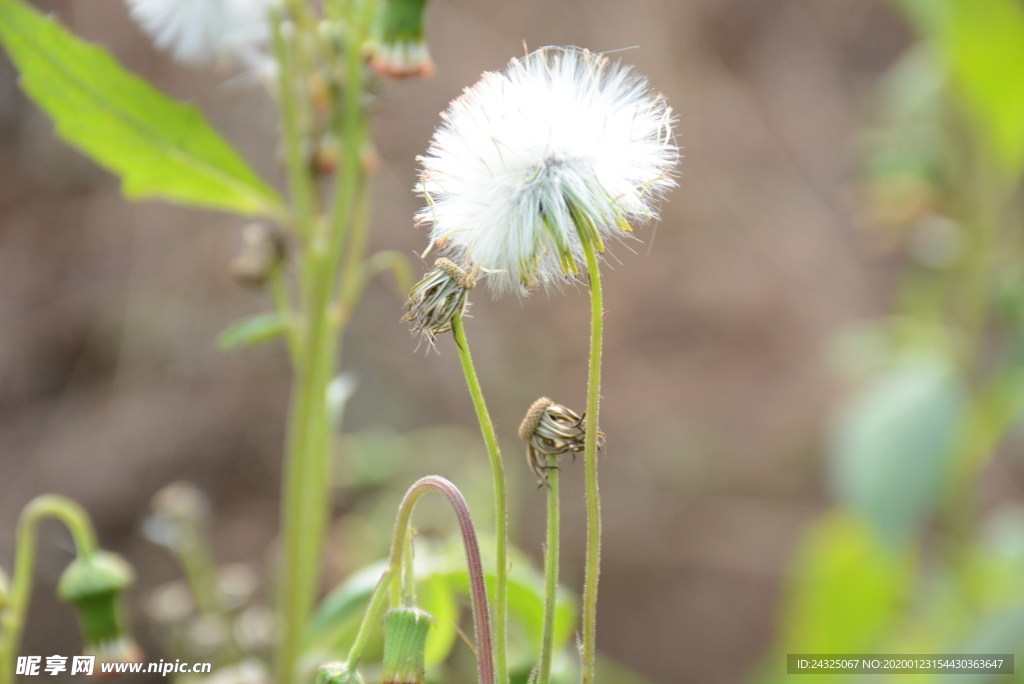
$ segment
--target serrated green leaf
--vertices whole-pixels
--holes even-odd
[[[189,205],[280,219],[284,212],[277,193],[260,180],[238,153],[207,122],[198,108],[173,100],[142,79],[124,69],[104,48],[81,40],[57,22],[18,0],[0,0],[0,40],[20,73],[23,90],[53,119],[58,135],[122,178],[122,191],[128,199],[161,198]]]
[[[952,76],[970,112],[976,121],[996,158],[1011,174],[1020,174],[1024,167],[1024,8],[1019,0],[897,0],[897,4],[905,10],[917,31],[923,35]]]
[[[229,350],[240,347],[251,347],[269,342],[287,333],[290,322],[288,317],[277,312],[271,312],[253,316],[234,322],[217,337],[217,346],[222,350]]]

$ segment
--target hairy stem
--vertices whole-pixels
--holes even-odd
[[[450,481],[438,476],[428,476],[417,481],[407,492],[400,506],[392,543],[389,570],[393,598],[400,583],[393,580],[403,574],[403,558],[406,554],[406,543],[410,533],[410,520],[416,503],[426,492],[433,491],[440,493],[451,505],[458,521],[465,551],[470,584],[471,605],[475,630],[479,680],[481,684],[495,684],[494,645],[491,630],[485,579],[477,537],[468,506],[460,491]],[[408,578],[408,582],[414,582],[414,578]]]
[[[97,538],[89,516],[79,504],[67,498],[55,495],[42,495],[34,499],[23,509],[19,519],[14,576],[12,582],[10,605],[2,612],[3,622],[0,632],[0,684],[13,684],[15,680],[15,664],[32,592],[38,525],[41,520],[48,518],[58,518],[70,529],[79,556],[88,558],[98,550]]]
[[[596,656],[596,616],[600,559],[601,533],[600,504],[598,482],[597,443],[599,431],[599,409],[604,316],[602,284],[597,252],[593,241],[582,239],[591,286],[591,339],[588,380],[584,461],[587,516],[587,536],[583,600],[582,651],[582,684],[592,684],[595,680]]]
[[[482,391],[471,356],[461,314],[453,319],[452,328],[464,374],[479,423],[491,464],[495,504],[496,570],[494,587],[496,659],[496,673],[498,684],[506,684],[508,680],[507,655],[507,586],[508,564],[507,556],[508,528],[507,494],[504,469],[495,429],[489,415]]]
[[[554,627],[557,599],[559,571],[560,531],[559,473],[557,467],[557,457],[551,457],[553,467],[546,472],[547,480],[547,534],[545,552],[545,589],[544,612],[540,657],[537,668],[536,684],[549,684],[550,680],[553,655]]]

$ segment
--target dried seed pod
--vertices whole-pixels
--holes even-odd
[[[468,292],[475,287],[475,282],[469,274],[449,259],[441,258],[435,262],[435,268],[411,289],[409,299],[406,306],[407,312],[403,319],[410,323],[413,334],[422,336],[428,343],[433,344],[437,335],[451,330],[453,318],[464,313],[468,308]]]
[[[519,428],[519,437],[528,443],[527,456],[529,465],[538,478],[538,486],[543,486],[546,482],[546,471],[552,468],[557,468],[557,456],[567,453],[575,454],[584,451],[586,423],[585,414],[579,415],[564,406],[556,404],[547,397],[542,397],[531,405]],[[599,432],[597,438],[598,448],[604,447],[604,434]]]

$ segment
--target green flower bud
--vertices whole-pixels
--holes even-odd
[[[9,603],[10,593],[10,585],[9,580],[5,572],[0,567],[0,613],[6,608]]]
[[[383,11],[381,33],[370,62],[372,68],[380,75],[393,77],[428,76],[433,73],[434,65],[423,37],[423,23],[427,0],[386,0]]]
[[[59,598],[73,605],[77,611],[83,635],[83,654],[96,656],[100,662],[140,662],[143,654],[129,633],[120,594],[134,581],[134,572],[128,563],[118,555],[100,550],[88,557],[79,556],[67,567],[58,584],[57,593]]]
[[[384,622],[384,634],[385,642],[382,675],[382,684],[425,684],[425,654],[426,640],[433,618],[425,612],[416,608],[400,607],[387,612]]]
[[[315,684],[364,684],[363,680],[358,672],[349,669],[347,663],[339,662],[331,662],[323,665],[318,669],[315,681]]]

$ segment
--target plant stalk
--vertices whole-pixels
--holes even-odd
[[[76,502],[58,495],[42,495],[34,499],[23,509],[19,519],[14,575],[12,581],[10,605],[1,613],[3,619],[0,631],[0,684],[15,684],[15,663],[20,644],[32,591],[39,522],[47,518],[57,518],[67,526],[73,537],[78,555],[85,558],[92,556],[98,549],[96,534],[87,512]]]
[[[463,318],[460,313],[451,322],[460,360],[491,464],[495,504],[496,568],[494,590],[495,638],[496,651],[495,655],[496,675],[499,684],[508,684],[507,652],[507,586],[508,564],[507,556],[508,534],[508,520],[507,493],[504,469],[496,433],[490,417],[470,352],[463,324]]]
[[[584,459],[587,518],[587,536],[582,617],[582,684],[594,684],[596,664],[596,616],[600,559],[601,535],[600,503],[598,482],[597,443],[599,431],[599,410],[604,316],[602,283],[596,246],[592,240],[582,239],[590,282],[591,304],[591,337],[587,397]]]
[[[550,457],[552,468],[546,471],[547,487],[547,534],[545,550],[545,588],[544,611],[540,656],[537,668],[536,684],[550,684],[553,655],[554,629],[557,600],[559,573],[560,535],[559,471],[557,467],[557,456]]]
[[[450,481],[438,476],[428,476],[417,481],[407,492],[400,505],[392,542],[389,571],[393,598],[399,583],[393,578],[402,577],[406,543],[410,534],[410,520],[416,503],[426,492],[433,491],[440,493],[451,505],[458,521],[465,551],[470,584],[471,605],[475,630],[479,680],[481,684],[495,684],[494,644],[492,636],[485,579],[476,532],[467,503],[459,490]],[[403,581],[414,582],[415,578],[410,577]]]
[[[361,55],[363,28],[350,23],[351,33],[345,47],[346,85],[340,125],[344,132],[341,168],[329,221],[308,215],[306,187],[313,177],[304,156],[288,153],[289,177],[293,179],[295,210],[299,223],[311,222],[298,228],[299,236],[308,236],[300,267],[302,294],[302,327],[296,356],[284,473],[282,504],[282,546],[278,601],[280,628],[277,655],[277,683],[292,684],[305,632],[318,589],[323,542],[329,515],[330,470],[330,422],[327,410],[327,387],[335,372],[340,327],[331,317],[338,271],[359,188],[364,182],[359,156],[365,130],[360,103],[362,91]],[[287,82],[282,76],[282,114],[287,150],[303,149],[303,130],[292,122],[287,100],[297,94],[283,89]],[[282,71],[287,71],[292,62],[281,62]],[[293,73],[294,83],[302,75]]]

